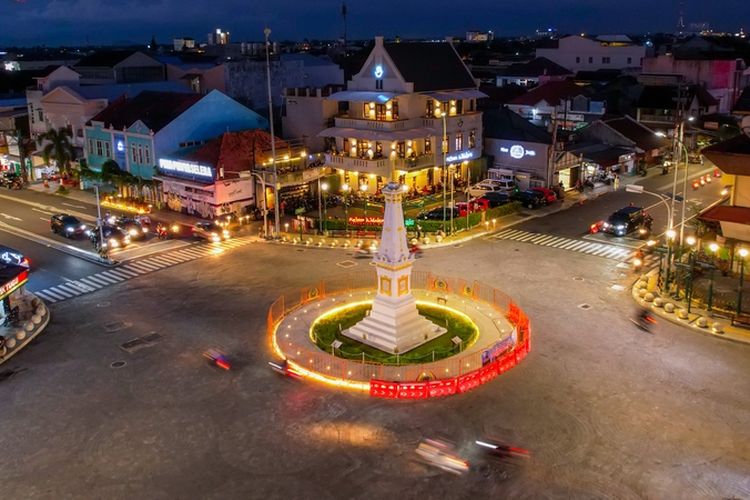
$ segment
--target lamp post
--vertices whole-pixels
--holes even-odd
[[[323,232],[327,231],[327,193],[329,186],[327,182],[323,182],[321,185],[323,202],[323,215],[322,230]]]
[[[341,188],[343,193],[344,200],[345,216],[345,230],[348,236],[348,199],[350,187],[347,183],[344,183]]]
[[[364,220],[363,227],[364,231],[367,231],[367,209],[368,199],[367,192],[368,188],[367,184],[362,183],[359,187],[364,196],[364,214],[363,218]]]
[[[665,283],[664,288],[667,294],[669,293],[670,278],[671,272],[672,245],[672,243],[677,233],[672,229],[668,229],[665,234],[667,242],[667,255],[666,268]]]
[[[450,199],[450,206],[451,210],[450,215],[450,235],[454,234],[454,186],[455,176],[454,167],[449,168],[449,173],[451,182]]]
[[[695,257],[695,250],[696,238],[693,236],[689,236],[685,239],[690,249],[689,258],[688,256],[689,273],[687,279],[685,294],[687,302],[687,310],[689,315],[691,310],[692,296],[694,275]]]
[[[744,271],[744,263],[746,258],[750,252],[745,248],[740,248],[738,252],[740,259],[740,273],[738,291],[737,303],[736,312],[737,316],[740,316],[742,312],[742,295],[743,291]]]
[[[713,301],[713,293],[714,271],[716,267],[712,261],[711,265],[709,277],[709,285],[707,303],[707,310],[709,313],[712,311]],[[715,259],[716,254],[720,248],[717,242],[713,242],[709,245],[709,249],[712,253]]]
[[[447,160],[446,160],[448,149],[447,129],[446,114],[442,109],[439,116],[442,120],[443,130],[441,145],[442,157],[442,169],[443,191],[443,232],[446,228],[446,206],[447,172]]]
[[[269,121],[271,140],[271,149],[273,170],[274,186],[274,206],[275,232],[274,236],[278,237],[280,233],[279,191],[278,176],[278,171],[276,162],[275,145],[275,138],[273,114],[270,61],[269,46],[270,46],[269,37],[272,31],[267,26],[264,30],[266,55],[267,77],[267,86],[269,113]]]
[[[685,209],[687,193],[689,158],[688,151],[683,141],[675,136],[674,140],[677,147],[675,149],[681,148],[681,152],[684,153],[684,159],[685,171],[683,181],[683,189],[682,193],[683,198],[682,202],[679,241],[680,246],[683,246],[684,236]],[[674,226],[673,220],[675,199],[677,186],[677,172],[679,164],[679,161],[675,161],[675,169],[673,182],[671,202],[670,227]],[[655,135],[663,138],[667,136],[662,132],[656,132]],[[679,126],[684,126],[684,123]],[[683,134],[680,131],[680,136]]]

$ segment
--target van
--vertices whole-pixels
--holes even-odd
[[[510,180],[502,180],[486,179],[476,184],[469,189],[469,195],[473,197],[480,197],[489,192],[503,192],[507,193],[513,191],[515,188],[515,184]]]

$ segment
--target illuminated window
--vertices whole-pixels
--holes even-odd
[[[432,153],[432,149],[431,138],[427,137],[424,142],[424,150],[425,154],[430,154]]]
[[[429,99],[426,103],[426,116],[431,117],[434,115],[435,111],[435,103],[436,102],[431,99]]]
[[[455,116],[457,113],[457,104],[455,100],[450,100],[448,104],[449,104],[449,108],[448,113],[449,111],[449,116]]]
[[[455,136],[455,151],[459,151],[463,149],[463,134],[462,132],[458,132]]]

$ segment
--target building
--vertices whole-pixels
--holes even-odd
[[[572,35],[556,39],[556,46],[536,49],[536,57],[544,57],[574,72],[585,70],[637,68],[641,68],[646,56],[646,48],[635,43],[625,35],[606,35],[594,37]]]
[[[216,28],[215,32],[209,33],[207,37],[208,45],[228,45],[230,42],[230,33],[222,31],[221,28]]]
[[[478,161],[482,155],[482,113],[477,110],[476,100],[486,96],[477,89],[476,82],[451,43],[417,42],[385,43],[382,37],[375,37],[375,43],[362,66],[347,84],[347,90],[332,94],[329,99],[341,102],[343,111],[335,115],[333,126],[321,131],[319,136],[329,138],[331,147],[325,156],[327,166],[335,169],[338,185],[358,186],[360,190],[375,194],[396,174],[399,182],[416,192],[428,192],[441,184],[442,166],[453,170],[454,175],[466,178],[471,168],[475,180],[481,173],[483,162]],[[441,148],[444,135],[448,143]]]
[[[544,84],[550,81],[557,81],[564,80],[575,75],[571,71],[545,58],[541,57],[525,63],[515,63],[499,71],[496,78],[496,86],[501,87],[509,85],[517,85],[522,87],[529,88]]]
[[[734,106],[732,110],[732,114],[740,116],[750,115],[750,86],[747,86],[742,92],[740,96]]]
[[[466,42],[475,43],[483,43],[490,42],[494,40],[494,35],[493,31],[470,30],[466,32],[465,39]]]
[[[185,37],[181,38],[173,38],[173,49],[175,52],[190,51],[196,48],[195,42],[194,38]]]
[[[213,90],[217,90],[226,93],[226,67],[222,60],[216,57],[192,53],[183,53],[181,54],[158,55],[154,57],[166,66],[167,80],[180,83],[193,92],[205,94]]]
[[[26,161],[27,170],[30,170],[31,164],[29,159],[25,157],[21,150],[23,139],[28,136],[28,126],[26,100],[22,98],[15,98],[13,99],[0,99],[0,172],[5,172],[10,171],[21,174],[22,170],[21,166],[23,161]]]
[[[164,65],[150,56],[138,51],[112,50],[105,50],[96,52],[79,60],[72,68],[76,72],[80,75],[80,84],[85,85],[144,82],[165,80],[166,74]]]
[[[700,85],[683,85],[666,84],[662,85],[644,85],[636,105],[636,120],[660,132],[669,133],[681,116],[686,119],[692,121],[703,115],[717,112],[718,101]]]
[[[534,124],[546,127],[551,127],[553,122],[560,128],[571,130],[599,119],[605,114],[605,102],[597,96],[590,86],[578,84],[572,80],[564,80],[562,81],[551,81],[532,89],[526,93],[508,102],[509,108]]]
[[[186,147],[197,145],[214,138],[225,132],[267,128],[266,119],[218,91],[213,91],[205,95],[170,92],[143,91],[133,98],[121,97],[87,122],[85,132],[86,157],[89,167],[96,171],[108,160],[115,160],[120,168],[141,179],[151,179],[158,159]]]
[[[328,86],[321,88],[298,88],[284,89],[284,105],[282,119],[283,138],[301,138],[309,152],[314,153],[324,152],[326,148],[325,138],[317,136],[319,132],[329,126],[339,112],[339,101],[330,98],[332,94],[343,90],[343,86]]]
[[[675,46],[671,52],[646,59],[643,65],[643,73],[678,75],[683,78],[686,83],[701,86],[717,100],[718,112],[727,113],[731,111],[743,88],[750,83],[750,73],[747,65],[741,54],[733,48],[722,46],[715,41],[697,36],[695,36],[682,43]]]
[[[747,244],[750,240],[750,117],[744,117],[742,123],[743,133],[729,140],[704,148],[702,152],[706,158],[713,162],[724,174],[722,178],[726,183],[732,185],[729,205],[718,205],[704,212],[699,216],[702,220],[719,224],[721,228],[721,233],[723,237]]]

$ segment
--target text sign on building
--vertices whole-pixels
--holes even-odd
[[[124,135],[120,134],[113,134],[113,143],[114,159],[120,167],[121,169],[125,169],[126,165],[126,144]]]
[[[383,217],[379,216],[367,216],[366,218],[362,216],[349,216],[348,221],[349,225],[355,226],[362,225],[375,226],[379,226],[383,225],[384,221]]]
[[[213,169],[207,166],[189,162],[165,159],[159,159],[159,170],[167,174],[173,174],[200,177],[209,180],[213,180]]]
[[[446,162],[450,163],[468,160],[472,159],[474,156],[474,151],[463,151],[450,155],[445,158]]]
[[[26,282],[28,278],[28,270],[24,270],[20,274],[4,284],[0,286],[0,298],[4,298],[8,294]]]
[[[513,145],[509,148],[505,147],[501,147],[500,150],[501,152],[509,154],[512,158],[517,159],[521,159],[527,156],[532,157],[536,156],[536,152],[532,150],[524,148],[522,145]]]

